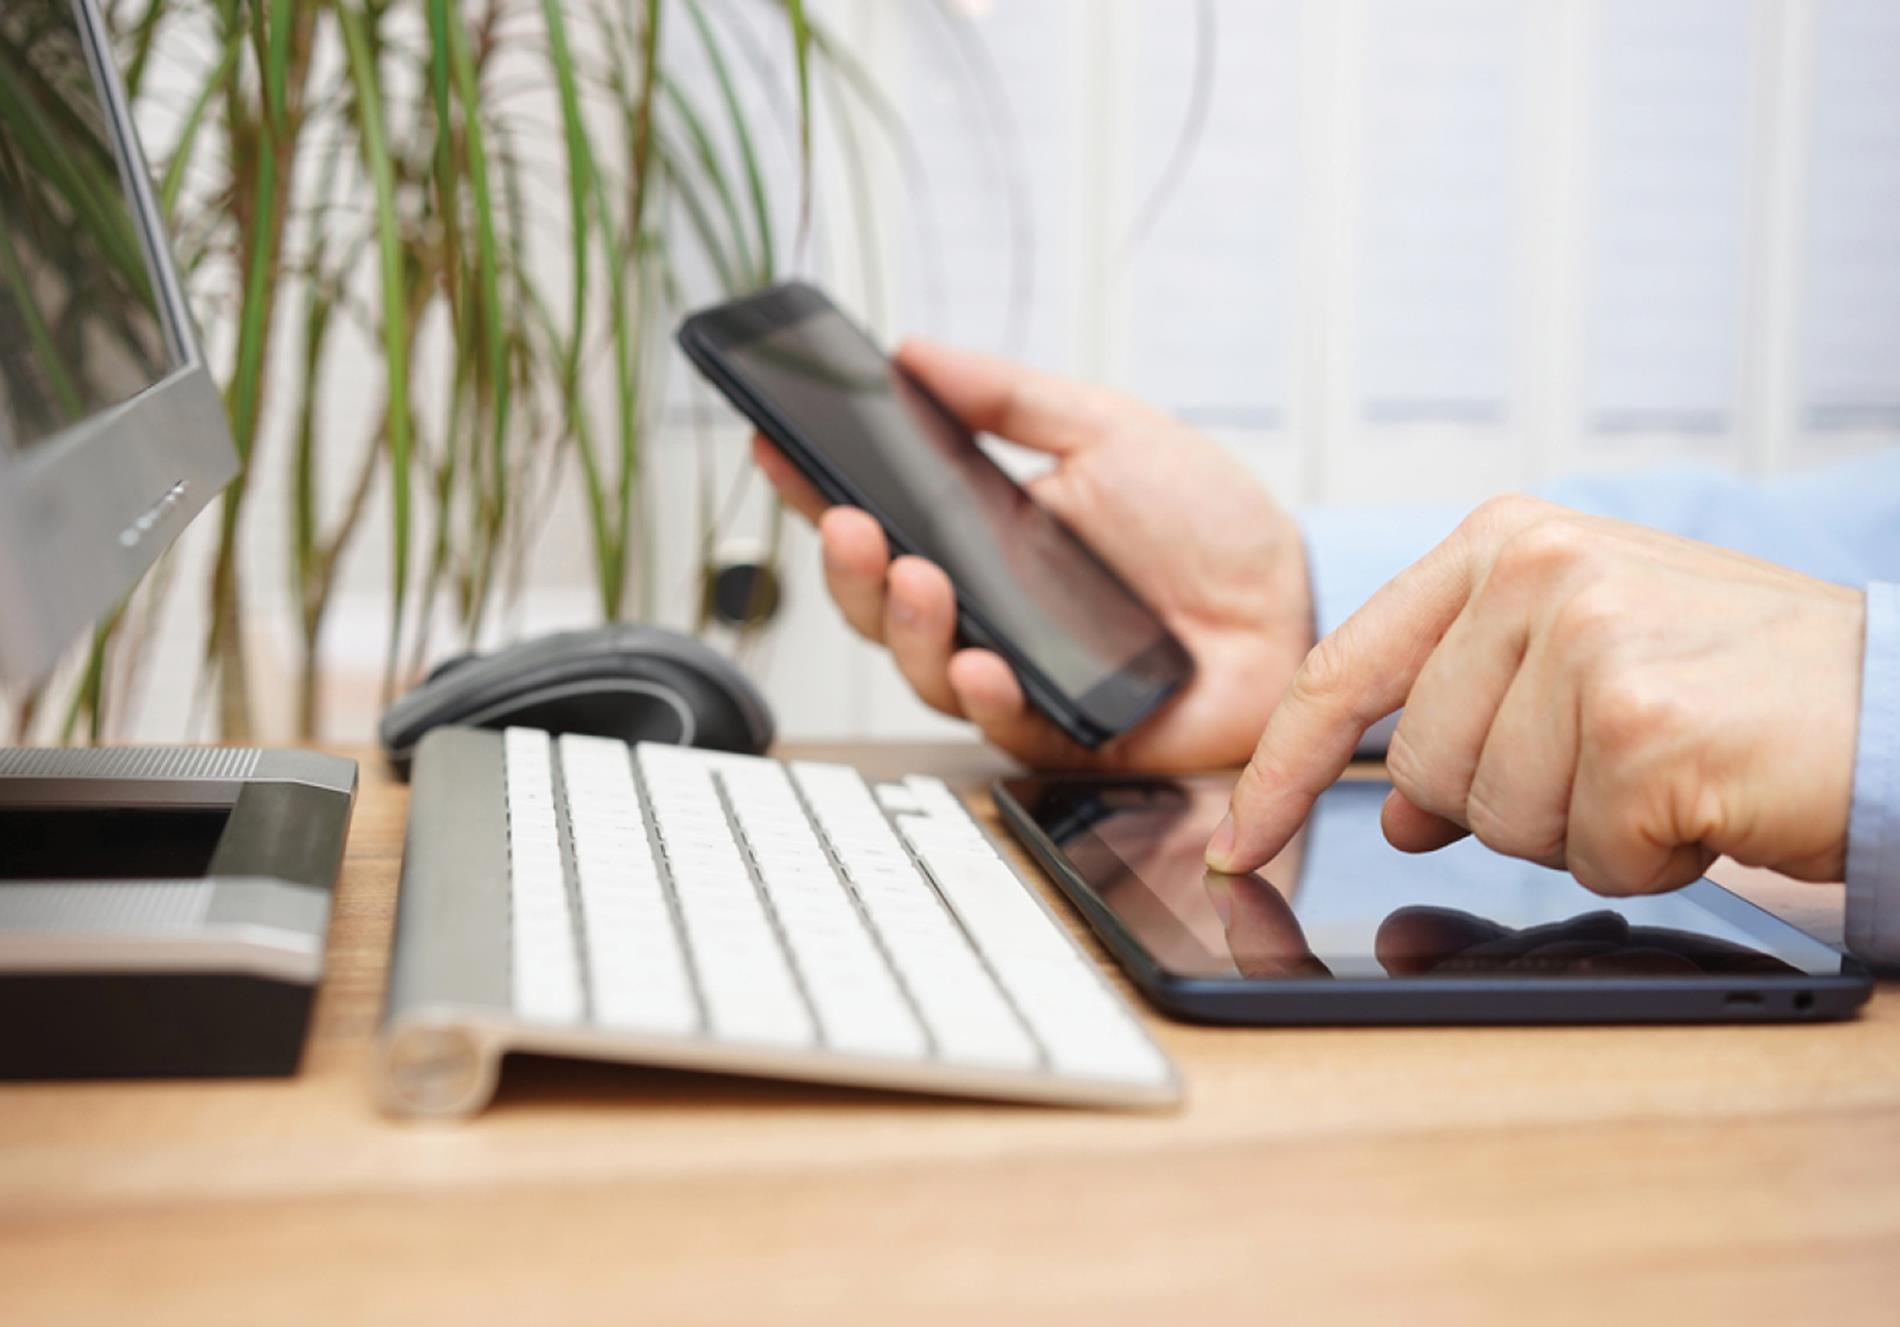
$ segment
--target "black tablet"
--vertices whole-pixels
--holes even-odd
[[[1430,855],[1403,854],[1386,843],[1378,822],[1388,783],[1346,780],[1324,794],[1297,841],[1255,876],[1228,876],[1206,870],[1202,850],[1229,802],[1232,778],[1132,779],[1056,776],[1000,780],[994,790],[1000,812],[1154,1004],[1170,1014],[1200,1021],[1271,1024],[1615,1022],[1811,1020],[1847,1017],[1871,995],[1871,976],[1859,963],[1705,879],[1667,894],[1612,899],[1589,892],[1567,874],[1498,855],[1469,838]]]

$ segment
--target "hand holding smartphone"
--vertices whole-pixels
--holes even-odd
[[[969,430],[815,289],[792,283],[696,314],[683,323],[678,339],[692,361],[830,501],[863,508],[879,521],[893,550],[923,557],[945,569],[957,593],[959,634],[966,643],[994,650],[1011,665],[1031,702],[1077,742],[1093,747],[1133,727],[1188,682],[1194,669],[1188,651],[1119,576],[984,453]]]

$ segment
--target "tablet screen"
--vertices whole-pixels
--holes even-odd
[[[1736,973],[1832,975],[1842,971],[1840,954],[1706,880],[1667,894],[1611,899],[1588,891],[1567,874],[1496,854],[1470,838],[1428,855],[1401,854],[1382,837],[1379,814],[1389,784],[1345,781],[1322,795],[1303,832],[1280,856],[1252,877],[1224,876],[1205,869],[1202,853],[1227,804],[1233,781],[1213,778],[1130,782],[1052,779],[1009,780],[1005,787],[1120,923],[1163,968],[1179,976],[1212,978],[1567,977],[1625,974],[1658,977]]]

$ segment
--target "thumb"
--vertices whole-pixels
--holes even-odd
[[[1102,389],[1048,374],[1001,357],[949,347],[913,337],[900,344],[893,359],[971,431],[991,433],[1017,444],[1060,456],[1090,445],[1103,435],[1116,397]]]

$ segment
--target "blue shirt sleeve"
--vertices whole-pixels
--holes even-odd
[[[1900,581],[1900,447],[1855,461],[1757,482],[1710,470],[1672,470],[1566,478],[1538,490],[1538,495],[1571,508],[1664,530],[1759,557],[1816,577],[1859,588],[1875,580]],[[1334,629],[1379,587],[1449,534],[1466,510],[1450,506],[1427,508],[1314,508],[1303,513],[1318,627],[1322,635]]]
[[[1861,704],[1846,871],[1848,888],[1847,943],[1859,956],[1884,965],[1900,964],[1900,583],[1873,584],[1867,590],[1867,621]]]
[[[1868,589],[1868,625],[1848,861],[1849,943],[1865,958],[1900,965],[1900,587],[1900,451],[1899,447],[1854,461],[1757,482],[1711,471],[1682,470],[1566,478],[1539,491],[1540,495],[1565,506],[1676,533],[1769,560],[1817,578]],[[1303,515],[1318,630],[1325,635],[1344,621],[1372,592],[1450,533],[1464,512],[1444,507],[1407,509],[1313,509]],[[1380,750],[1391,729],[1388,722],[1368,734],[1367,750]]]

